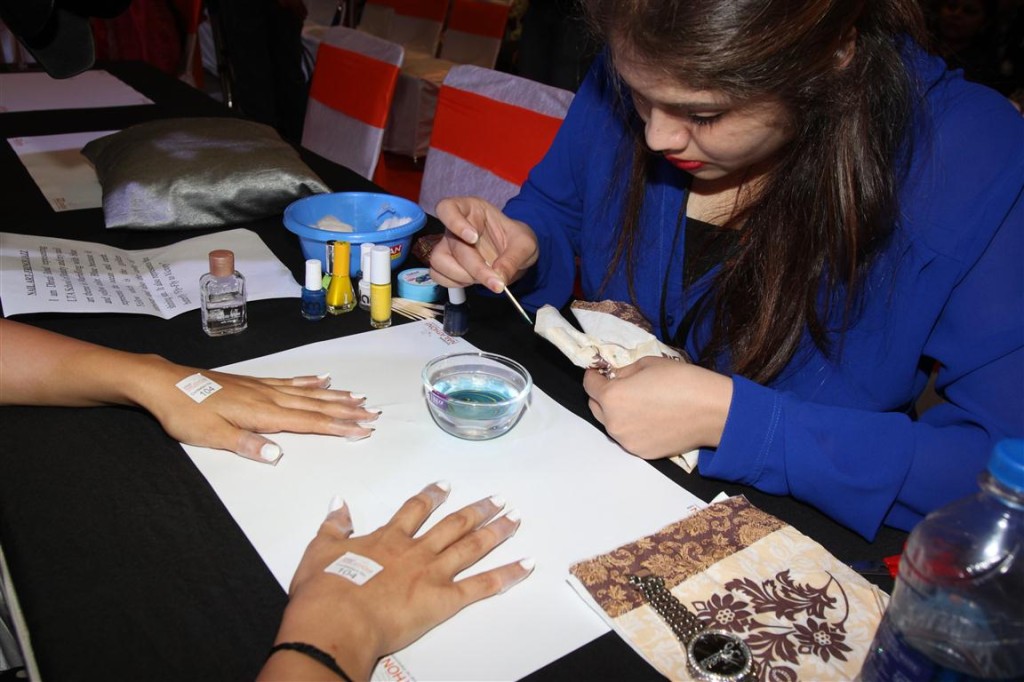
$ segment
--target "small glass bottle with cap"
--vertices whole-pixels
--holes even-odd
[[[389,247],[382,245],[374,245],[371,254],[370,281],[371,287],[370,301],[371,311],[371,325],[375,328],[385,328],[391,325],[392,292],[391,287],[391,257]]]
[[[246,288],[244,277],[235,270],[233,251],[221,249],[209,252],[209,272],[200,278],[201,321],[204,332],[212,337],[222,336],[241,332],[247,328]]]
[[[326,296],[323,286],[322,264],[318,258],[305,260],[305,283],[301,293],[301,314],[306,320],[317,321],[323,319],[327,313]]]
[[[460,337],[468,333],[469,323],[469,306],[466,302],[466,296],[465,289],[460,287],[449,287],[448,292],[448,300],[444,307],[443,326],[444,330],[448,335]]]
[[[360,278],[358,284],[358,305],[362,310],[370,311],[370,279],[371,257],[373,246],[373,242],[365,242],[360,245]]]
[[[328,252],[331,263],[331,277],[326,296],[327,312],[334,316],[351,311],[355,307],[356,302],[350,276],[350,244],[345,241],[330,241]]]

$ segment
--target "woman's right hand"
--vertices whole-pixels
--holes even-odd
[[[462,287],[477,283],[482,284],[495,293],[502,293],[505,286],[519,279],[527,269],[536,263],[539,254],[537,238],[531,228],[523,222],[511,219],[486,200],[475,197],[457,197],[443,200],[437,204],[437,215],[447,228],[444,237],[430,255],[431,276],[438,284],[448,287]]]

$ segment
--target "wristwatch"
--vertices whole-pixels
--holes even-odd
[[[646,571],[629,575],[629,582],[643,597],[667,624],[684,647],[687,657],[687,667],[694,679],[704,682],[751,682],[757,679],[758,671],[749,648],[738,635],[724,630],[710,629],[666,588],[663,579]]]

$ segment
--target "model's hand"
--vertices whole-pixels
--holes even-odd
[[[365,397],[346,391],[328,390],[330,377],[309,376],[286,379],[258,378],[183,367],[148,355],[147,379],[136,382],[135,401],[151,412],[172,437],[187,444],[226,450],[257,461],[275,463],[283,453],[278,445],[261,434],[285,432],[325,434],[358,440],[372,435],[373,429],[367,425],[381,414],[364,408]],[[197,372],[221,386],[219,390],[199,404],[175,386],[178,381]]]
[[[509,218],[487,201],[473,197],[460,197],[442,200],[437,206],[437,215],[447,228],[444,237],[431,253],[431,277],[442,286],[455,287],[479,283],[496,293],[501,293],[506,285],[515,281],[538,260],[537,238],[527,224]]]
[[[517,513],[500,514],[504,502],[488,497],[445,517],[421,536],[413,537],[431,514],[448,497],[448,485],[437,482],[407,501],[387,524],[366,536],[354,537],[349,508],[344,505],[330,513],[306,551],[292,581],[289,601],[276,642],[300,641],[312,644],[332,655],[353,680],[367,679],[376,659],[408,645],[469,604],[504,591],[524,579],[533,570],[530,560],[513,563],[455,581],[453,577],[470,567],[515,533],[520,524]],[[348,552],[370,559],[383,568],[361,585],[323,569]],[[286,663],[305,664],[294,656],[274,654],[260,679],[289,678]]]
[[[327,390],[330,378],[310,376],[290,379],[260,379],[192,368],[173,363],[157,355],[132,353],[107,348],[20,323],[0,318],[0,404],[81,406],[116,405],[139,405],[152,413],[172,437],[188,444],[227,450],[257,461],[276,462],[282,449],[261,434],[287,431],[341,436],[353,439],[365,438],[374,431],[365,424],[376,419],[380,412],[363,409],[364,397],[344,391]],[[179,381],[198,372],[222,387],[199,404],[176,386]]]
[[[653,459],[675,455],[700,447],[717,447],[721,438],[732,397],[732,382],[730,378],[700,367],[666,358],[646,357],[630,365],[614,371],[615,379],[610,379],[595,370],[588,370],[584,377],[584,388],[590,398],[589,406],[597,420],[604,425],[608,434],[630,452],[646,459]]]

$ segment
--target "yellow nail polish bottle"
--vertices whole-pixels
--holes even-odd
[[[350,243],[345,241],[332,241],[328,243],[332,265],[331,271],[332,275],[326,295],[327,312],[333,315],[337,315],[351,311],[356,306],[356,301],[350,275]]]

